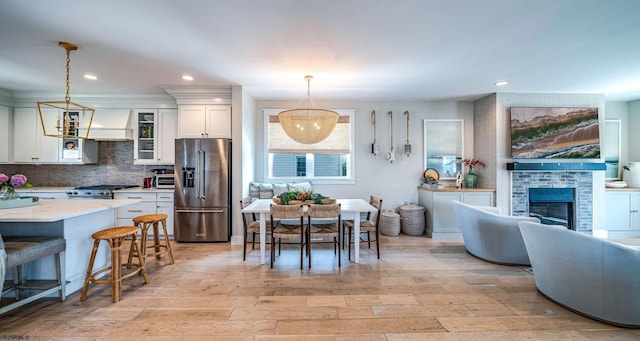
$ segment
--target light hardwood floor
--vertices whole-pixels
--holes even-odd
[[[337,259],[330,248],[314,248],[312,269],[299,270],[299,252],[294,248],[286,249],[277,259],[273,269],[259,263],[258,250],[250,252],[246,261],[242,262],[242,248],[225,243],[173,243],[175,265],[169,265],[163,260],[148,259],[150,283],[144,286],[142,278],[125,279],[121,301],[112,305],[108,285],[92,285],[87,300],[81,303],[79,291],[63,302],[43,300],[0,316],[0,339],[59,340],[429,340],[639,340],[640,331],[615,327],[580,316],[551,302],[537,291],[529,269],[516,266],[503,266],[484,262],[466,253],[461,240],[440,240],[402,235],[382,238],[382,260],[377,260],[373,250],[362,249],[360,264],[348,263],[344,252],[342,269],[337,267]]]

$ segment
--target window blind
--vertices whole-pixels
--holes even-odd
[[[296,142],[285,133],[280,124],[278,116],[274,115],[269,116],[269,139],[268,137],[269,144],[268,149],[270,153],[293,153],[300,154],[304,153],[325,154],[350,154],[350,143],[351,139],[350,134],[350,116],[340,116],[335,128],[326,139],[318,143],[309,145]]]

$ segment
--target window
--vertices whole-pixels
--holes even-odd
[[[333,183],[340,183],[346,181],[352,181],[352,164],[353,156],[351,152],[353,141],[353,122],[354,110],[337,110],[340,116],[336,127],[329,137],[318,144],[308,145],[295,142],[286,135],[279,124],[278,115],[281,110],[265,109],[266,142],[267,166],[267,179],[299,179],[312,180],[316,182]]]

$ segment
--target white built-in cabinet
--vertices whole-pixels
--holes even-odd
[[[170,165],[175,163],[175,139],[177,134],[178,120],[178,111],[175,109],[135,109],[134,114],[134,164],[143,165]]]
[[[470,189],[466,188],[460,189],[432,189],[420,186],[419,191],[419,205],[425,207],[426,221],[426,232],[429,238],[461,238],[461,231],[452,207],[451,202],[455,200],[472,205],[483,206],[495,206],[495,191],[492,189]]]
[[[167,229],[169,235],[174,235],[174,193],[162,192],[156,192],[156,210],[158,214],[167,214]]]
[[[231,138],[231,106],[227,105],[179,105],[178,138]]]
[[[98,162],[98,145],[96,141],[84,140],[77,138],[63,139],[55,137],[45,136],[43,134],[42,124],[36,108],[15,108],[13,118],[13,162],[18,163],[76,163],[81,164]],[[55,120],[56,114],[44,115],[44,119]],[[44,122],[48,126],[54,126],[56,122]],[[52,111],[58,110],[53,108],[44,108],[41,110]],[[73,142],[73,148],[66,148],[69,142]]]
[[[10,120],[9,109],[8,107],[0,106],[0,163],[9,163],[10,129]]]
[[[606,228],[608,231],[608,238],[640,237],[640,190],[614,190],[608,189],[605,194],[606,220]]]
[[[167,231],[171,237],[174,233],[174,193],[167,191],[144,191],[127,190],[123,191],[117,191],[113,194],[115,199],[137,199],[142,201],[138,203],[117,208],[117,220],[118,226],[129,226],[133,224],[132,219],[140,215],[162,213],[167,214]],[[153,235],[152,230],[149,230],[149,238]],[[161,230],[160,237],[164,239],[164,235]]]

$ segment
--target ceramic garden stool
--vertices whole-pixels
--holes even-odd
[[[154,256],[159,260],[162,254],[166,253],[168,256],[170,264],[174,264],[174,261],[166,225],[166,220],[168,216],[165,214],[148,214],[134,217],[132,222],[141,230],[141,248],[143,257]],[[151,227],[153,227],[153,245],[147,245],[148,232]],[[159,226],[161,222],[164,235],[164,243],[160,242]],[[129,256],[129,263],[131,263],[132,258],[135,253],[135,251],[132,244]],[[147,249],[154,249],[153,253],[147,253]]]
[[[135,226],[122,226],[105,229],[96,232],[91,236],[94,240],[94,245],[89,262],[81,297],[81,301],[86,299],[90,282],[97,283],[111,283],[112,299],[113,304],[121,299],[121,284],[123,279],[139,274],[143,274],[145,284],[149,282],[143,256],[141,257],[141,247],[136,235],[138,228]],[[111,252],[111,266],[103,268],[93,272],[93,267],[99,244],[102,240],[106,241],[109,245]],[[137,265],[130,262],[126,264],[122,264],[122,251],[123,241],[132,237],[132,243],[139,261]],[[97,279],[96,276],[111,269],[111,274],[110,278],[104,279]],[[122,272],[122,267],[130,268],[132,266],[137,268],[123,276]]]

